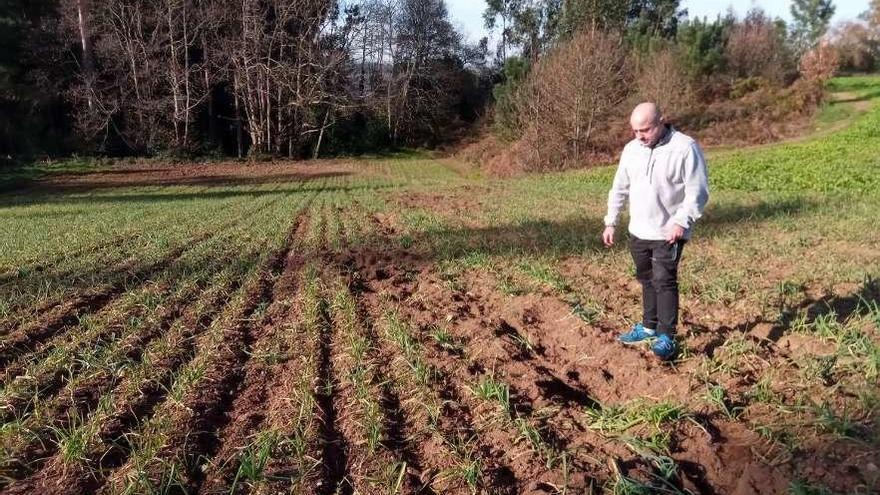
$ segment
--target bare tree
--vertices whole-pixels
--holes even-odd
[[[211,18],[205,9],[212,2],[195,0],[159,0],[152,2],[129,0],[77,0],[75,15],[81,38],[97,61],[82,64],[81,85],[75,90],[88,96],[90,111],[80,115],[84,130],[93,135],[103,132],[107,136],[112,132],[134,150],[147,150],[161,148],[187,149],[193,144],[191,128],[195,112],[210,88],[203,81],[203,60],[197,61],[193,52]]]
[[[682,64],[677,60],[676,55],[672,48],[664,47],[644,56],[635,57],[635,67],[636,81],[635,96],[638,101],[653,101],[660,105],[666,117],[673,119],[685,113],[694,107],[695,95],[691,82]]]
[[[164,0],[162,6],[166,28],[167,64],[164,65],[173,107],[172,122],[174,130],[174,148],[185,149],[190,146],[190,127],[193,120],[193,112],[206,97],[210,87],[202,84],[203,70],[200,63],[196,63],[193,57],[192,50],[200,41],[203,31],[212,18],[209,10],[199,9],[197,3],[192,0]],[[211,4],[205,2],[202,6]]]
[[[72,92],[88,104],[78,114],[83,132],[102,141],[121,140],[132,151],[150,151],[166,149],[192,151],[214,139],[216,122],[233,121],[237,152],[297,156],[319,156],[336,121],[362,111],[383,122],[389,142],[407,141],[417,135],[436,135],[437,121],[453,119],[450,86],[463,71],[459,53],[460,41],[449,21],[443,0],[353,0],[341,6],[337,0],[79,0],[64,7],[69,13],[68,30],[94,57],[94,63],[81,63],[80,83]],[[216,114],[218,108],[229,109],[230,116]]]
[[[562,45],[538,62],[517,97],[519,120],[524,129],[523,150],[530,155],[526,161],[530,167],[560,167],[570,163],[578,163],[590,152],[603,151],[601,143],[596,142],[596,135],[606,130],[611,118],[628,93],[627,84],[628,71],[625,51],[620,37],[593,28],[577,33],[568,43]]]
[[[389,81],[388,102],[388,119],[392,141],[396,142],[400,136],[402,126],[422,128],[431,126],[432,111],[437,109],[437,104],[445,100],[445,92],[441,81],[444,63],[453,58],[460,45],[459,37],[450,24],[445,4],[442,0],[402,0],[394,20],[395,27],[392,74]]]
[[[762,10],[756,8],[749,11],[744,19],[732,27],[726,49],[726,54],[731,75],[736,78],[753,77],[758,76],[777,83],[783,83],[792,75],[796,73],[793,55],[789,51],[785,43],[784,25],[779,24],[770,19]]]
[[[863,21],[847,21],[839,24],[832,29],[830,39],[832,44],[836,49],[840,58],[841,69],[860,71],[869,71],[875,67],[880,49],[880,45],[875,38],[868,25]]]
[[[320,140],[332,117],[334,96],[326,91],[346,58],[346,53],[338,47],[345,47],[345,34],[335,33],[335,3],[325,0],[240,0],[238,7],[241,13],[233,18],[231,27],[235,35],[226,40],[226,51],[230,56],[230,71],[236,100],[241,107],[253,152],[261,153],[281,153],[294,154],[311,140]]]

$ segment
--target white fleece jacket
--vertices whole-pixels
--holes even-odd
[[[703,152],[694,139],[670,127],[665,135],[653,148],[645,146],[637,139],[632,140],[624,148],[608,198],[608,210],[604,221],[606,226],[615,226],[621,210],[628,198],[630,215],[629,232],[640,239],[649,240],[665,240],[667,230],[672,223],[685,227],[685,239],[689,239],[694,222],[701,217],[709,195],[707,167]]]

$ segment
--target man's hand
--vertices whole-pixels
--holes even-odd
[[[683,237],[685,233],[685,229],[681,226],[677,224],[672,224],[669,228],[666,237],[666,239],[669,244],[673,244]]]
[[[602,240],[606,247],[610,247],[614,244],[614,240],[615,228],[614,226],[606,226],[602,234]]]

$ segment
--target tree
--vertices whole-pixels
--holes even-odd
[[[869,4],[869,8],[864,12],[860,15],[861,19],[866,21],[869,27],[874,28],[880,27],[880,0],[871,0]]]
[[[629,91],[626,51],[619,35],[609,34],[597,29],[585,29],[541,59],[532,70],[517,97],[518,121],[523,128],[520,146],[527,148],[529,167],[561,167],[567,164],[578,164],[590,153],[602,149],[602,144],[596,141],[596,135],[607,135],[608,126]]]
[[[530,65],[528,60],[520,57],[510,57],[505,61],[503,73],[504,81],[493,88],[493,97],[495,101],[494,110],[494,121],[493,125],[495,133],[504,140],[509,141],[519,138],[522,130],[518,105],[519,92],[529,73]]]
[[[793,18],[792,37],[798,55],[802,54],[816,47],[819,40],[826,32],[831,18],[836,10],[832,0],[793,0],[790,10]]]
[[[0,161],[8,155],[15,156],[43,151],[60,151],[65,147],[63,109],[63,102],[59,96],[63,85],[69,81],[69,74],[72,70],[66,58],[62,56],[62,47],[57,34],[57,0],[0,0],[0,88]]]
[[[728,75],[734,79],[741,78],[760,77],[775,83],[782,84],[790,81],[792,74],[796,74],[796,60],[789,51],[785,41],[785,24],[780,20],[772,20],[760,8],[753,8],[748,12],[743,20],[731,26],[725,54],[727,62]]]
[[[324,133],[332,125],[336,110],[348,97],[339,86],[340,73],[348,56],[346,50],[351,32],[348,25],[337,23],[337,4],[331,0],[240,0],[239,9],[231,18],[231,24],[217,32],[221,39],[228,36],[226,52],[230,54],[229,70],[235,98],[245,119],[252,153],[316,156],[319,152]]]
[[[59,117],[73,117],[74,124],[52,125],[53,130],[75,128],[77,137],[86,148],[111,153],[195,153],[210,151],[316,157],[327,148],[351,151],[350,143],[365,139],[370,145],[362,151],[392,143],[420,144],[436,142],[479,115],[489,95],[488,78],[478,72],[484,65],[486,44],[466,48],[450,23],[444,0],[73,0],[0,0],[0,151],[22,148],[20,117],[29,112],[41,117],[33,122]],[[347,132],[332,132],[340,124]]]
[[[522,0],[487,0],[487,7],[483,15],[484,25],[487,29],[494,30],[498,24],[500,18],[500,26],[501,40],[498,45],[498,50],[497,57],[502,64],[508,55],[508,50],[514,37],[513,32],[515,20],[520,13],[520,9],[522,4]]]
[[[694,94],[690,79],[683,65],[677,56],[673,47],[665,47],[656,50],[649,55],[636,58],[635,77],[635,88],[638,101],[654,101],[663,109],[665,115],[672,119],[681,116],[694,106]]]
[[[80,56],[76,83],[70,88],[75,104],[82,107],[75,113],[83,137],[96,138],[105,149],[116,148],[119,140],[124,150],[142,152],[163,149],[187,150],[193,147],[195,140],[192,131],[196,113],[210,90],[209,83],[204,76],[207,62],[203,53],[204,37],[216,17],[213,0],[159,0],[152,2],[140,2],[132,0],[79,0],[63,5],[69,41],[79,46]]]
[[[685,22],[678,30],[676,40],[680,54],[680,59],[691,78],[703,78],[718,74],[726,68],[726,58],[725,54],[731,26],[736,22],[733,16],[719,17],[713,23],[699,18]]]
[[[562,0],[488,0],[484,16],[485,26],[489,29],[495,29],[500,18],[502,39],[497,48],[497,59],[498,65],[503,66],[507,58],[513,55],[511,48],[521,48],[521,54],[535,62],[539,57],[557,38],[558,22],[562,6]]]
[[[560,37],[569,38],[580,30],[590,28],[599,28],[609,30],[619,30],[625,27],[631,11],[633,0],[557,0],[562,4],[558,6],[558,15],[557,30]]]
[[[392,82],[393,90],[389,91],[388,119],[392,142],[399,141],[403,127],[414,133],[430,132],[442,112],[449,110],[443,106],[449,95],[443,81],[458,62],[457,56],[461,47],[460,35],[456,32],[449,21],[447,9],[444,0],[402,0],[395,22],[395,53]]]
[[[629,31],[636,36],[645,37],[654,37],[671,38],[675,37],[679,25],[687,15],[687,10],[679,8],[680,0],[633,0],[629,9],[627,20]]]
[[[836,26],[830,33],[831,43],[839,55],[840,68],[844,70],[859,71],[863,72],[873,70],[876,66],[880,47],[868,24],[863,21],[847,21]]]
[[[77,20],[80,38],[82,74],[85,83],[89,110],[92,110],[94,105],[91,85],[94,79],[94,67],[91,43],[90,18],[91,17],[89,0],[76,0]]]
[[[880,47],[880,0],[870,0],[869,9],[864,12],[860,15],[861,19],[865,21],[868,31],[869,41],[875,46]],[[878,58],[880,58],[880,53],[877,53]]]

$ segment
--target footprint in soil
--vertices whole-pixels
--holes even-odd
[[[514,495],[518,493],[516,476],[510,468],[506,466],[500,466],[492,471],[490,476],[493,493]]]
[[[534,358],[533,353],[541,356],[545,356],[546,348],[542,345],[533,343],[528,339],[522,336],[517,329],[501,318],[492,324],[495,336],[502,338],[506,338],[508,343],[514,347],[515,351],[510,352],[512,359],[519,361],[524,361]]]
[[[565,405],[569,405],[573,404],[578,406],[590,408],[597,408],[599,404],[584,391],[573,387],[555,376],[549,375],[546,379],[538,380],[534,383],[539,389],[543,397],[553,402]]]
[[[485,366],[477,362],[473,362],[468,366],[467,371],[472,375],[483,375],[486,371]]]
[[[391,277],[391,275],[386,268],[380,267],[373,269],[372,278],[376,280],[385,280]]]

